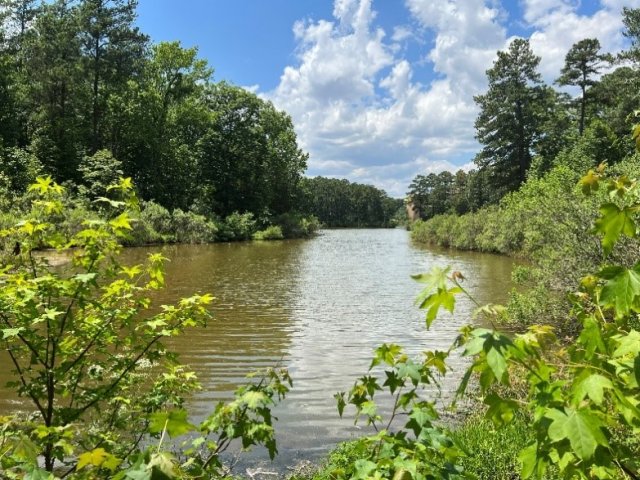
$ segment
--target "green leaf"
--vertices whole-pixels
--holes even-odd
[[[613,388],[612,382],[607,378],[599,374],[590,374],[585,378],[574,386],[574,392],[575,400],[578,402],[582,401],[585,397],[589,397],[596,405],[601,405],[604,399],[604,389],[609,389]]]
[[[16,327],[18,328],[14,328],[0,329],[0,332],[2,332],[2,339],[6,339],[14,337],[19,335],[24,329],[24,327]]]
[[[21,460],[32,463],[36,463],[38,458],[39,452],[38,446],[27,437],[25,436],[21,436],[14,445],[13,452],[13,456]]]
[[[489,366],[495,375],[496,379],[501,380],[507,368],[507,362],[503,354],[499,350],[495,348],[491,348],[486,354],[487,362]]]
[[[159,452],[153,454],[148,464],[148,467],[160,472],[169,478],[174,478],[175,469],[174,460],[173,456],[167,452]]]
[[[494,393],[491,393],[485,398],[484,403],[489,405],[486,415],[495,425],[505,425],[511,422],[514,416],[514,412],[518,410],[518,403],[510,399],[505,399]]]
[[[566,413],[556,409],[552,409],[544,415],[552,420],[548,430],[549,437],[552,441],[556,442],[568,439],[575,454],[582,460],[588,460],[593,456],[598,445],[608,446],[608,443],[601,429],[602,423],[598,418],[587,410],[583,409],[579,410],[566,409]]]
[[[97,276],[98,275],[94,272],[92,273],[78,274],[74,276],[74,279],[79,282],[85,284],[94,281]]]
[[[628,315],[634,305],[636,299],[640,294],[640,267],[637,266],[633,269],[617,268],[601,272],[601,278],[605,278],[609,277],[607,282],[603,288],[600,297],[600,303],[604,306],[610,308],[614,308],[616,312],[616,316],[620,317]]]
[[[521,476],[524,480],[532,476],[536,469],[537,460],[538,460],[537,456],[538,442],[533,443],[525,448],[519,453],[518,457],[521,467]]]
[[[195,426],[187,421],[187,412],[184,410],[173,410],[168,412],[155,412],[150,415],[149,429],[150,433],[159,433],[166,429],[166,430],[170,437],[178,437],[196,429]]]
[[[627,335],[621,336],[616,338],[618,344],[618,348],[613,352],[613,358],[618,358],[623,357],[630,354],[637,355],[640,351],[640,333],[635,330],[631,330]]]
[[[244,403],[251,409],[256,409],[268,403],[269,399],[265,393],[260,391],[249,391],[244,393],[240,399]]]
[[[615,244],[622,234],[632,238],[636,236],[636,226],[632,218],[633,209],[626,207],[622,210],[615,204],[609,203],[603,205],[600,209],[601,217],[595,223],[595,231],[603,235],[602,245],[605,255],[610,254]]]
[[[337,402],[337,407],[340,418],[341,417],[343,416],[344,409],[346,405],[345,396],[345,392],[339,392],[334,395],[334,397]]]
[[[142,465],[142,466],[131,469],[126,472],[126,478],[133,480],[151,480],[152,473],[151,469],[146,469],[146,466]]]
[[[130,222],[131,221],[127,213],[124,212],[109,222],[109,224],[113,229],[117,231],[122,230],[132,230]]]
[[[77,470],[80,470],[86,466],[91,466],[100,467],[106,461],[110,454],[106,452],[103,448],[96,448],[96,449],[82,454],[78,456]]]
[[[598,190],[599,186],[599,178],[601,177],[592,170],[588,170],[590,171],[578,182],[581,187],[582,191],[586,196]]]
[[[372,472],[376,469],[377,465],[371,461],[363,459],[359,459],[354,464],[356,472],[354,479],[365,479],[369,477]]]
[[[448,290],[446,289],[440,289],[435,293],[425,298],[420,305],[420,309],[427,309],[426,320],[426,325],[429,329],[431,325],[436,318],[440,308],[444,308],[453,314],[455,303],[455,295],[463,291],[458,287],[455,287]]]
[[[412,275],[412,278],[418,282],[425,284],[424,290],[430,293],[434,290],[446,288],[446,283],[450,269],[450,267],[443,268],[435,266],[427,273]]]
[[[34,467],[29,469],[27,473],[23,478],[23,480],[54,480],[56,477],[52,473],[40,468]]]

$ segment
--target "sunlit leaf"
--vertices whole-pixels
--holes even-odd
[[[603,205],[600,209],[601,217],[595,221],[595,230],[599,233],[603,235],[602,242],[603,252],[607,255],[612,252],[613,247],[621,235],[623,234],[629,237],[635,237],[636,233],[636,225],[632,218],[634,212],[629,206],[621,209],[615,204],[609,203]]]

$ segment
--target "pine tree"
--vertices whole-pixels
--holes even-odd
[[[565,57],[565,64],[561,71],[561,75],[555,82],[562,86],[578,86],[581,90],[579,124],[579,135],[582,136],[585,126],[587,104],[591,101],[590,88],[598,83],[595,78],[610,57],[599,53],[601,47],[598,39],[593,38],[582,40],[573,45]]]
[[[89,143],[92,154],[104,147],[103,134],[103,125],[109,97],[112,92],[121,90],[132,75],[141,69],[148,37],[140,33],[138,28],[134,26],[136,15],[137,0],[84,0],[79,7],[80,38],[83,58],[84,79],[89,83],[90,101],[88,107],[87,118],[91,118],[90,137]]]
[[[531,52],[529,40],[515,39],[506,52],[500,51],[494,65],[487,72],[489,87],[486,94],[473,97],[480,108],[480,113],[475,123],[476,137],[483,147],[474,160],[481,170],[487,170],[489,183],[497,198],[518,188],[524,180],[532,161],[534,145],[540,133],[543,115],[537,104],[546,93],[537,69],[540,59]]]

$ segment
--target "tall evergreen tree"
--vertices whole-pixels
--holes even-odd
[[[481,170],[490,170],[490,184],[499,197],[518,188],[525,179],[527,171],[531,164],[534,144],[540,133],[542,118],[541,112],[537,105],[544,92],[540,75],[537,70],[540,60],[531,50],[528,40],[514,39],[506,52],[500,51],[493,67],[487,70],[489,85],[487,93],[474,97],[480,108],[480,113],[475,123],[476,137],[483,147],[474,160]]]
[[[137,0],[83,0],[79,8],[80,36],[83,58],[84,79],[89,82],[90,100],[86,117],[91,119],[91,137],[89,142],[92,154],[105,146],[103,135],[103,123],[110,94],[115,91],[119,91],[125,86],[128,79],[141,70],[148,38],[135,27]]]
[[[79,67],[81,60],[80,43],[78,37],[78,26],[77,5],[69,0],[56,0],[51,3],[45,3],[34,21],[33,34],[25,44],[25,52],[27,76],[31,81],[26,86],[28,100],[26,106],[29,112],[30,145],[35,154],[45,163],[45,167],[60,181],[78,179],[77,169],[82,153],[82,142],[86,125],[82,113],[83,98],[81,71]]]
[[[592,38],[581,40],[572,46],[565,58],[565,64],[561,71],[561,75],[555,82],[562,86],[578,86],[581,90],[581,95],[579,103],[579,135],[582,136],[585,127],[585,123],[587,106],[591,99],[590,90],[597,82],[595,78],[600,72],[609,57],[600,53],[600,43],[598,39]]]

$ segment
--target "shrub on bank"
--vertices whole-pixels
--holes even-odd
[[[245,213],[234,212],[225,218],[220,227],[218,236],[223,241],[239,241],[251,239],[257,228],[255,219],[253,214],[249,212]]]
[[[180,243],[209,243],[215,241],[218,228],[215,223],[204,216],[196,214],[192,212],[185,212],[179,209],[175,209],[172,215],[172,226],[176,241]]]
[[[321,226],[318,218],[312,215],[306,217],[297,212],[289,212],[277,216],[274,220],[274,224],[279,225],[285,238],[302,238],[312,236]]]
[[[260,241],[280,240],[284,239],[284,236],[281,227],[276,225],[274,225],[266,228],[266,229],[256,232],[252,236],[253,240]]]

